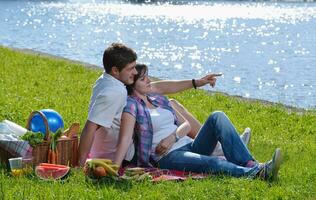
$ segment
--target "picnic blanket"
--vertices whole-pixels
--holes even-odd
[[[189,178],[194,179],[202,179],[208,177],[210,177],[210,174],[202,173],[196,173],[192,172],[175,170],[163,169],[148,167],[149,168],[145,168],[145,172],[147,172],[152,176],[152,180],[153,182],[168,181],[183,181]],[[130,167],[129,165],[128,167],[122,168],[119,170],[119,174],[122,175],[123,175],[126,168]]]
[[[0,124],[0,146],[1,150],[5,152],[3,156],[5,157],[9,155],[11,157],[27,157],[31,155],[32,155],[32,148],[27,141],[23,141],[18,137],[22,135],[28,131],[24,128],[15,123],[8,120],[3,120]]]
[[[8,152],[8,153],[12,155],[12,157],[30,157],[32,154],[32,148],[27,141],[18,140],[14,141],[6,140],[0,140],[0,146],[3,150]]]

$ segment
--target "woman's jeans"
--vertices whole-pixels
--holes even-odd
[[[158,161],[160,167],[166,169],[191,171],[191,172],[219,174],[226,174],[237,177],[250,175],[258,171],[259,166],[257,165],[251,168],[244,167],[247,163],[249,161],[254,159],[247,148],[242,141],[233,125],[226,115],[222,112],[217,111],[211,114],[200,130],[194,141],[169,153]],[[218,141],[221,143],[226,160],[215,156],[210,156],[214,149]]]

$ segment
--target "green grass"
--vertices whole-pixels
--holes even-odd
[[[316,119],[315,110],[301,113],[291,112],[280,105],[269,105],[258,102],[249,102],[239,99],[218,94],[210,95],[200,90],[190,90],[170,97],[175,98],[183,104],[202,122],[207,118],[210,113],[216,110],[222,110],[228,115],[240,132],[249,125],[253,131],[250,149],[253,154],[258,160],[263,161],[270,159],[276,147],[281,147],[284,155],[284,163],[281,168],[279,180],[273,184],[258,180],[239,179],[225,176],[212,177],[202,180],[189,180],[182,182],[168,182],[155,184],[148,182],[107,182],[98,184],[87,181],[80,170],[74,170],[71,176],[64,182],[49,182],[41,181],[35,178],[12,178],[4,170],[0,171],[0,199],[7,199],[229,199],[316,199]],[[24,126],[31,110],[39,110],[45,108],[51,108],[57,110],[63,117],[67,128],[73,122],[78,121],[82,126],[86,120],[89,100],[93,83],[102,72],[101,70],[88,69],[78,64],[36,55],[25,54],[0,47],[0,96],[0,120],[7,119]]]

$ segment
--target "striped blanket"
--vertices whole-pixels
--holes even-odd
[[[3,150],[8,152],[13,157],[30,157],[32,154],[32,148],[27,141],[19,141],[21,140],[16,141],[0,140],[0,148],[4,149]]]
[[[184,171],[172,170],[155,168],[149,167],[150,168],[145,168],[145,172],[147,172],[152,176],[152,180],[153,182],[170,181],[183,181],[189,178],[194,179],[200,179],[208,177],[210,177],[210,174],[200,173],[196,173]],[[123,175],[125,170],[127,167],[123,168],[121,168],[119,172],[120,175]]]

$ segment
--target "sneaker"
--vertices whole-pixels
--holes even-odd
[[[243,142],[246,146],[248,146],[251,136],[251,130],[248,126],[247,129],[246,127],[242,135],[240,135],[240,137]]]
[[[259,174],[258,174],[260,178],[261,178],[267,181],[273,181],[277,180],[278,174],[279,168],[280,170],[280,165],[282,164],[282,160],[281,149],[279,148],[277,148],[274,153],[272,160],[269,161],[264,164],[262,170],[260,170]]]

